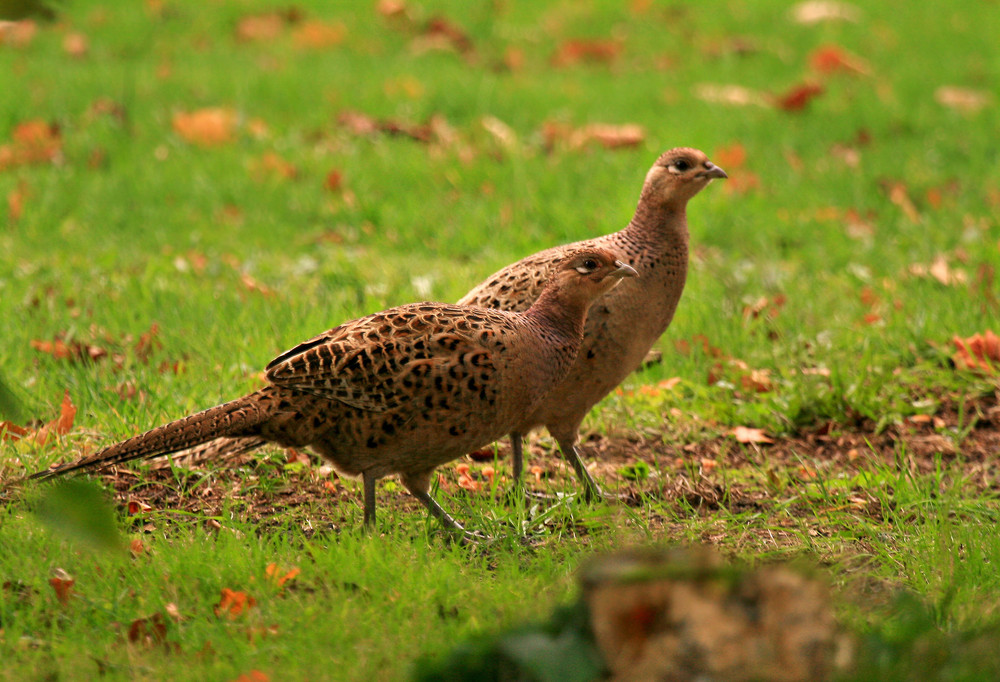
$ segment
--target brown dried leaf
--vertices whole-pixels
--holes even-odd
[[[167,621],[161,613],[157,612],[153,616],[134,620],[130,625],[127,634],[128,642],[134,644],[147,647],[162,646],[169,646],[166,640],[167,630]]]
[[[172,122],[173,130],[186,141],[204,147],[218,146],[233,141],[238,117],[233,109],[219,107],[213,107],[187,112],[178,112],[174,114]]]
[[[443,16],[436,16],[429,20],[423,30],[422,34],[415,39],[412,44],[412,49],[418,53],[435,50],[453,50],[468,57],[473,53],[474,49],[473,43],[464,30]]]
[[[551,59],[551,65],[558,67],[564,67],[578,64],[582,62],[601,63],[609,63],[614,61],[622,51],[622,46],[619,42],[610,40],[592,40],[572,39],[561,44]]]

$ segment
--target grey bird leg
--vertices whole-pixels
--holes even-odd
[[[402,475],[400,478],[402,483],[410,493],[426,507],[432,516],[436,517],[448,530],[461,534],[466,541],[472,538],[470,534],[466,533],[463,527],[440,506],[429,494],[429,481],[433,470],[414,474]]]
[[[515,487],[521,487],[523,484],[523,434],[515,431],[510,433],[510,438],[512,450],[512,473]]]
[[[578,479],[584,485],[584,499],[589,502],[603,498],[604,494],[588,472],[581,458],[578,450],[572,442],[562,439],[556,438],[564,459],[572,465]]]
[[[375,523],[375,492],[376,478],[367,472],[363,472],[362,476],[364,493],[364,516],[363,523],[366,529],[374,529]]]

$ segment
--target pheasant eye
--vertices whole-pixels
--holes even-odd
[[[690,169],[691,165],[686,160],[682,159],[677,159],[672,164],[675,169],[680,172],[684,172]]]
[[[595,270],[598,268],[598,264],[596,260],[592,259],[585,259],[583,266],[588,270]]]

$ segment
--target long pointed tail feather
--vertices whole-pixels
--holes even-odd
[[[260,400],[262,392],[257,392],[174,421],[108,447],[92,455],[74,462],[32,474],[29,479],[45,479],[85,469],[96,469],[138,459],[147,459],[188,449],[222,437],[251,435],[254,426],[263,422],[270,416],[268,407],[272,402]]]

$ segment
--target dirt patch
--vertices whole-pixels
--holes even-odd
[[[864,484],[863,472],[905,471],[921,477],[937,472],[942,486],[960,485],[970,495],[1000,492],[1000,406],[996,393],[965,404],[961,411],[951,404],[932,417],[913,419],[878,432],[869,421],[847,426],[829,423],[768,444],[740,444],[730,435],[686,443],[667,442],[663,437],[587,434],[582,441],[583,454],[597,480],[624,505],[648,508],[648,522],[653,530],[669,536],[682,525],[677,518],[709,517],[718,512],[759,514],[767,517],[766,530],[749,531],[734,542],[781,547],[793,542],[805,532],[819,536],[831,531],[823,513],[842,510],[882,520],[886,496]],[[289,455],[274,448],[193,469],[113,470],[105,476],[114,487],[118,501],[135,513],[137,525],[143,524],[149,510],[191,512],[201,519],[239,518],[257,523],[262,530],[295,522],[308,532],[350,527],[360,520],[360,484],[340,479],[313,466],[287,467]],[[458,463],[439,468],[439,487],[450,495],[486,495],[490,476],[499,476],[501,490],[510,483],[507,444],[500,444],[495,462],[467,462],[468,472],[460,476]],[[579,489],[571,468],[543,444],[547,439],[534,439],[526,449],[527,486],[540,493],[570,492]],[[383,518],[398,511],[421,513],[420,505],[397,486],[379,485],[378,509]],[[832,481],[844,481],[835,492],[811,501],[805,491]],[[717,533],[706,529],[702,540],[732,544],[731,528],[722,523]]]

